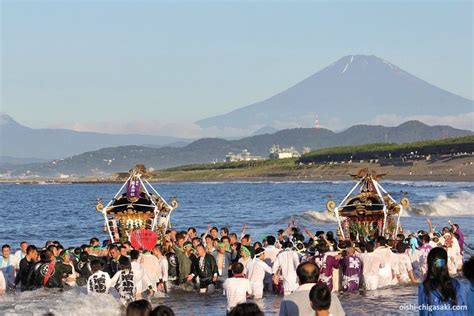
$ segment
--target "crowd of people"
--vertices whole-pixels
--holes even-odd
[[[370,235],[353,240],[338,238],[331,232],[301,230],[292,220],[286,229],[279,230],[276,236],[268,235],[261,241],[254,241],[244,226],[240,234],[232,233],[226,228],[209,227],[201,236],[192,226],[185,231],[167,230],[151,250],[134,249],[129,241],[101,244],[98,238],[91,238],[89,243],[75,248],[64,248],[59,241],[49,241],[41,248],[21,241],[20,249],[13,254],[10,245],[3,245],[0,260],[0,295],[18,290],[29,291],[42,288],[86,287],[89,294],[103,295],[115,290],[120,301],[127,309],[127,315],[173,315],[173,310],[161,305],[153,310],[148,300],[159,292],[170,294],[177,289],[207,293],[222,291],[227,301],[227,313],[231,315],[263,315],[258,306],[247,299],[257,300],[268,294],[283,295],[280,307],[280,315],[345,315],[337,293],[364,290],[370,291],[393,285],[419,284],[419,295],[420,315],[474,315],[474,256],[463,262],[464,236],[458,225],[451,223],[437,232],[428,219],[428,229],[408,234],[401,232],[394,237]]]

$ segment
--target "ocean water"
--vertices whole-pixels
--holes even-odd
[[[153,185],[164,198],[177,197],[180,205],[173,213],[172,223],[178,230],[193,226],[201,232],[210,224],[220,227],[225,226],[234,232],[240,232],[242,225],[247,224],[254,241],[285,227],[292,217],[301,228],[307,227],[313,230],[335,230],[334,218],[325,212],[325,204],[329,198],[340,201],[354,184],[354,182],[294,182],[158,183]],[[0,244],[8,243],[16,248],[22,240],[41,246],[48,240],[59,240],[65,246],[80,246],[94,236],[105,239],[101,214],[95,211],[96,198],[101,197],[106,203],[121,186],[116,184],[56,184],[40,185],[18,184],[0,184],[0,192],[2,199],[0,210],[1,225],[0,232]],[[385,181],[381,184],[396,199],[400,199],[403,192],[407,192],[411,202],[411,209],[404,214],[401,222],[405,231],[415,231],[427,228],[426,217],[432,218],[434,225],[439,228],[446,226],[448,220],[458,223],[466,236],[466,243],[474,249],[474,229],[472,211],[474,200],[474,183],[410,182]],[[0,315],[41,315],[50,310],[58,315],[119,315],[123,312],[112,295],[106,298],[86,296],[82,288],[65,291],[51,291],[43,290],[0,297]],[[416,286],[406,286],[375,291],[340,295],[341,301],[348,315],[373,314],[411,314],[398,308],[403,304],[416,303]],[[199,295],[195,293],[173,293],[171,296],[152,299],[153,305],[164,304],[171,306],[178,315],[225,315],[225,298],[218,293],[210,295]],[[278,314],[281,297],[270,295],[257,302],[267,315]]]

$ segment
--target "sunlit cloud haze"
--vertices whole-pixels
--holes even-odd
[[[91,122],[78,122],[66,124],[51,124],[46,127],[51,128],[61,128],[79,131],[97,132],[113,134],[134,134],[151,135],[172,136],[182,138],[189,138],[193,139],[207,137],[222,137],[231,138],[247,136],[252,134],[259,127],[257,126],[251,130],[247,130],[235,128],[203,128],[192,122],[165,122],[158,120],[151,120],[143,119],[123,122],[113,121]],[[474,112],[451,116],[437,116],[429,115],[409,116],[405,117],[391,114],[377,116],[372,120],[361,122],[361,124],[391,126],[397,126],[409,120],[417,120],[429,125],[436,125],[451,126],[456,128],[474,131]],[[321,128],[326,128],[336,132],[346,128],[338,119],[333,119],[325,124],[321,124]],[[273,126],[277,129],[294,128],[301,127],[294,123],[285,124],[276,122]]]
[[[223,129],[217,128],[203,128],[192,122],[165,122],[158,120],[145,120],[117,121],[87,122],[78,122],[66,124],[51,124],[46,127],[51,128],[59,128],[85,132],[96,132],[112,134],[134,134],[149,135],[172,136],[182,138],[193,138],[191,139],[206,137],[239,137],[247,135],[252,132],[240,129],[232,128],[227,128]]]

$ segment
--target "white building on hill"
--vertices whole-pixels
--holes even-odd
[[[265,158],[261,156],[250,155],[252,154],[246,149],[245,149],[239,154],[235,154],[231,152],[226,155],[226,162],[230,162],[247,161],[251,161],[264,160]]]
[[[270,149],[270,155],[269,155],[271,159],[279,159],[292,158],[296,158],[300,157],[300,153],[293,147],[286,148],[282,147],[279,146],[281,145],[276,145],[274,144]]]

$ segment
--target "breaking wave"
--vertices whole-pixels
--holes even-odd
[[[440,194],[430,202],[414,204],[408,210],[408,214],[412,215],[433,216],[435,215],[440,216],[447,216],[472,215],[472,206],[474,202],[474,194],[465,190],[451,195]]]
[[[405,187],[420,188],[428,188],[426,187],[435,188],[445,188],[460,189],[468,187],[472,189],[472,182],[452,182],[430,181],[398,181],[388,180],[383,182],[384,184],[388,185],[401,185]]]
[[[421,203],[412,204],[411,207],[401,216],[434,216],[451,217],[467,215],[472,215],[472,205],[474,205],[474,193],[466,191],[463,191],[449,195],[441,194],[435,197],[432,201]],[[294,216],[298,221],[302,221],[308,224],[321,223],[332,223],[336,221],[336,217],[326,211],[319,211],[309,210]]]
[[[326,211],[306,211],[298,215],[299,219],[305,220],[306,221],[310,223],[329,223],[337,221],[335,220],[337,219],[333,215]]]

